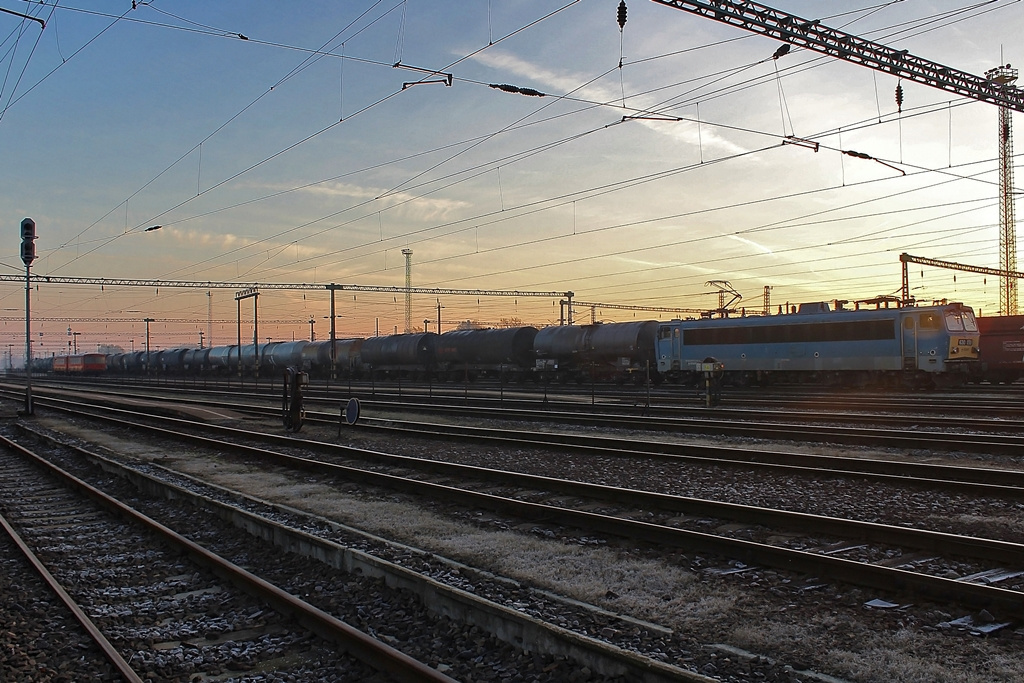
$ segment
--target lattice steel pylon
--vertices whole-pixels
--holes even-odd
[[[1000,105],[998,112],[999,177],[1000,261],[1000,271],[1017,271],[1016,231],[1013,187],[1013,154],[1011,112],[1009,108]],[[1012,277],[1002,277],[1000,291],[1000,311],[1002,315],[1016,315],[1018,311],[1017,279]],[[1006,65],[989,70],[985,75],[994,82],[1004,85],[1017,81],[1018,71]]]
[[[412,276],[412,264],[411,259],[413,251],[407,248],[402,250],[402,253],[405,257],[405,318],[404,323],[405,327],[404,332],[409,333],[412,331],[411,326],[411,313],[412,309],[411,304]]]

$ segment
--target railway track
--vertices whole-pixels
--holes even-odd
[[[710,413],[731,419],[749,419],[750,414],[769,415],[777,422],[833,422],[842,420],[850,424],[875,424],[895,427],[923,425],[969,426],[989,425],[993,430],[1005,429],[1005,423],[1024,420],[1024,409],[1015,393],[1000,388],[987,394],[967,390],[940,394],[901,393],[833,390],[827,391],[788,387],[760,389],[725,390],[724,402]],[[491,383],[456,384],[341,382],[333,383],[313,380],[307,390],[309,397],[326,399],[349,396],[386,403],[460,403],[527,410],[540,408],[567,411],[620,412],[661,416],[708,416],[703,390],[675,387],[647,388],[561,385],[545,387]],[[108,378],[63,378],[61,382],[96,387],[115,387],[119,390],[154,390],[186,393],[213,392],[275,395],[281,378],[246,379],[241,386],[236,379],[188,379],[163,377],[146,380],[119,381]],[[1024,391],[1024,383],[1015,386]]]
[[[838,476],[974,495],[992,495],[1011,499],[1024,497],[1024,471],[999,467],[976,467],[937,464],[912,460],[843,456],[736,446],[721,446],[588,433],[544,431],[508,427],[494,428],[373,417],[364,419],[354,428],[361,431],[396,433],[418,438],[432,438],[445,442],[455,439],[471,443],[525,445],[626,458],[641,457],[679,463],[700,463],[798,473],[810,476]],[[946,438],[937,450],[957,450],[957,445],[967,452],[1012,452],[1013,443],[992,442],[987,436],[942,436]],[[229,403],[222,401],[193,400],[189,403],[231,409],[242,413],[277,418],[280,410],[249,403]],[[306,411],[306,421],[332,426],[339,425],[340,416],[322,411]],[[906,440],[901,437],[885,446],[905,444]]]
[[[925,418],[868,414],[852,417],[846,414],[804,412],[799,415],[761,410],[757,411],[701,412],[696,417],[662,416],[651,414],[645,409],[634,407],[628,411],[618,410],[613,413],[584,411],[577,407],[570,410],[551,405],[516,408],[484,402],[421,403],[407,399],[395,402],[372,399],[361,399],[364,406],[378,412],[397,411],[509,421],[520,420],[608,428],[658,430],[675,433],[702,434],[775,440],[814,441],[823,443],[908,449],[921,449],[1012,456],[1024,453],[1024,436],[1020,422],[1003,420],[975,420],[952,418],[930,421]],[[178,400],[198,405],[213,405],[241,410],[253,410],[267,404],[253,403],[253,393],[244,394],[245,401],[227,403],[225,396],[197,399],[181,391]],[[151,392],[112,391],[108,388],[100,391],[121,397],[134,396],[143,399],[155,397]],[[319,398],[314,394],[306,401],[310,405],[341,399]],[[265,399],[273,405],[281,401],[278,394],[267,394]],[[10,386],[8,395],[15,396],[18,391]]]
[[[518,654],[519,662],[492,661],[520,649],[481,641],[479,636],[469,636],[446,661],[452,663],[443,667],[458,679],[503,680],[511,672],[529,673],[528,681],[568,681],[572,671],[582,668],[594,672],[592,680],[686,681],[708,683],[711,679],[637,654],[635,645],[626,649],[546,624],[531,613],[541,613],[535,605],[546,602],[552,622],[565,620],[565,615],[578,615],[573,623],[583,622],[583,629],[598,635],[616,634],[623,644],[634,644],[637,632],[652,632],[648,638],[660,652],[671,649],[665,645],[666,629],[541,595],[542,600],[519,585],[466,574],[469,568],[447,565],[428,554],[410,558],[409,548],[380,548],[380,554],[396,557],[419,568],[415,572],[330,539],[340,536],[336,527],[316,520],[294,518],[294,511],[268,510],[265,504],[251,500],[239,508],[239,497],[166,472],[154,476],[68,444],[58,444],[98,463],[158,498],[188,499],[201,511],[181,523],[194,528],[209,527],[209,511],[288,551],[312,556],[358,574],[380,578],[386,584],[420,596],[423,604],[448,617],[465,619],[467,633],[490,630],[531,649],[535,654]],[[349,610],[352,622],[365,618],[373,621],[368,630],[393,640],[398,629],[388,611],[369,617],[362,606],[372,601],[356,599],[352,604],[334,608]],[[279,579],[294,584],[301,583],[294,575],[308,571],[308,560],[287,561],[276,559],[259,565],[272,566]],[[436,637],[437,625],[416,627],[415,631],[430,644],[428,648],[444,661],[444,643]],[[333,580],[314,570],[314,578],[296,590],[302,594],[331,593],[322,587]],[[372,602],[392,606],[404,613],[424,610],[410,605],[408,598],[384,595]],[[499,601],[473,598],[464,592],[469,581],[481,585]],[[532,605],[529,614],[500,605]],[[479,672],[481,657],[488,668],[499,673],[484,675]],[[355,546],[366,547],[368,538],[347,539]],[[47,439],[46,435],[27,429],[34,439]],[[205,533],[208,541],[223,532],[210,530]],[[329,538],[318,537],[308,531],[315,527]],[[453,580],[455,585],[447,587],[438,578]],[[400,616],[397,623],[409,621],[409,616]],[[291,526],[280,520],[291,517]],[[180,519],[182,511],[172,514]]]
[[[351,680],[382,680],[377,672],[385,672],[391,680],[450,682],[454,680],[353,628],[162,525],[28,449],[4,438],[4,463],[0,475],[6,531],[88,631],[124,680],[140,682],[144,679],[182,680],[259,669],[262,674],[277,673],[328,678],[343,670]]]
[[[206,425],[202,429],[230,436],[231,442],[135,424],[134,429],[150,429],[173,439],[186,439],[220,451],[227,450],[328,476],[484,509],[501,514],[657,544],[715,553],[751,564],[783,568],[899,594],[917,595],[940,601],[994,609],[1009,615],[1024,615],[1024,545],[797,513],[720,503],[584,483],[392,455],[262,434],[260,444],[273,443],[278,451],[243,443],[250,435],[238,430]],[[723,521],[743,521],[742,534],[706,533],[709,517],[711,526],[724,526]],[[1020,488],[998,487],[987,489],[989,494],[1020,496]],[[686,529],[677,523],[680,516],[697,517]],[[329,455],[320,460],[309,457],[310,451]],[[763,542],[770,538],[786,539],[783,544]],[[352,464],[359,459],[373,464]]]

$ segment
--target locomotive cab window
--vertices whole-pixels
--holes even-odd
[[[945,318],[946,329],[951,332],[964,331],[964,325],[963,321],[958,313],[954,311],[947,311]]]
[[[956,311],[950,310],[945,315],[947,329],[950,331],[962,331],[977,332],[978,328],[972,312],[966,311]]]
[[[922,330],[938,330],[942,328],[940,317],[936,314],[930,313],[921,313],[920,318],[919,325]]]

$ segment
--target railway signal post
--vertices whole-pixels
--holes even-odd
[[[31,264],[36,258],[35,240],[36,236],[36,225],[33,219],[26,217],[21,221],[21,256],[26,268],[25,280],[26,284],[25,312],[26,318],[26,391],[24,415],[34,415],[31,381],[31,363],[32,359],[31,346],[31,318],[30,311],[31,279],[30,272]]]
[[[293,366],[289,366],[284,370],[282,414],[284,427],[287,431],[292,433],[297,432],[301,429],[304,419],[303,388],[308,386],[309,378],[308,374],[299,370]]]
[[[709,357],[699,364],[695,363],[697,370],[703,373],[705,384],[705,403],[708,408],[714,407],[720,404],[721,400],[721,390],[722,380],[724,373],[724,364],[711,357]]]

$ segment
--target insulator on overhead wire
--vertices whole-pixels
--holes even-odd
[[[626,5],[625,0],[621,0],[618,6],[617,15],[617,21],[621,32],[622,31],[627,20],[627,9]]]
[[[904,95],[902,85],[898,84],[895,91],[895,100],[897,104],[898,108],[898,112],[901,113],[901,110],[904,99]]]
[[[851,156],[858,158],[870,160],[874,158],[868,154],[851,150],[842,150],[842,153]]]
[[[791,50],[791,46],[787,43],[780,46],[775,52],[772,57],[773,60],[777,60],[786,54]]]
[[[489,88],[497,89],[506,92],[538,97],[543,97],[546,95],[538,90],[507,84],[489,84]]]

